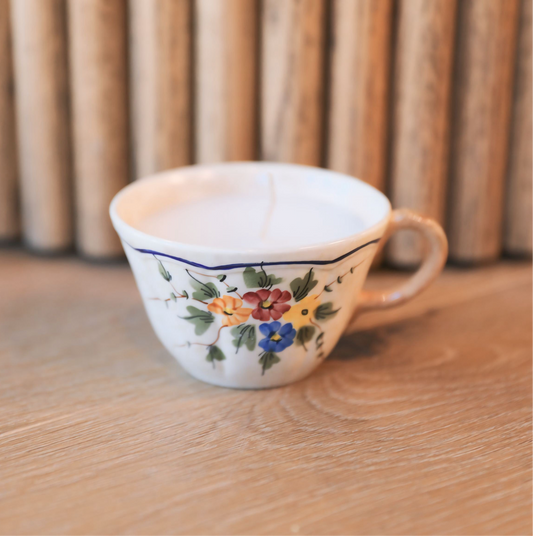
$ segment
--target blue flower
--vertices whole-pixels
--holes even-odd
[[[259,330],[266,337],[259,342],[260,347],[267,352],[280,352],[293,344],[296,332],[291,323],[287,323],[282,327],[280,322],[275,321],[270,323],[264,323],[259,326]]]

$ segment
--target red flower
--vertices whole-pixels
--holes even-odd
[[[247,302],[255,306],[255,308],[252,313],[252,317],[258,320],[267,321],[271,319],[276,320],[280,319],[283,314],[290,310],[291,306],[285,302],[291,300],[291,294],[287,291],[282,291],[278,289],[271,291],[265,289],[261,289],[256,292],[249,292],[244,294],[243,299]]]

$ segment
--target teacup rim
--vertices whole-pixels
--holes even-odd
[[[207,164],[194,164],[170,169],[154,173],[133,181],[116,193],[110,204],[109,211],[111,220],[118,235],[127,245],[141,252],[150,252],[172,258],[177,258],[164,252],[180,250],[189,252],[193,255],[215,255],[219,257],[231,257],[237,259],[247,259],[251,257],[272,257],[279,258],[288,255],[300,257],[307,252],[331,250],[338,250],[356,243],[373,243],[380,239],[386,227],[392,211],[390,200],[381,191],[357,177],[330,169],[307,165],[264,161],[233,161]],[[294,169],[309,169],[330,175],[338,178],[355,180],[369,192],[381,198],[385,203],[387,208],[384,217],[372,225],[359,232],[351,234],[338,240],[319,242],[299,247],[240,248],[212,247],[196,244],[191,244],[167,239],[139,230],[125,221],[118,213],[117,206],[124,195],[148,181],[156,181],[171,177],[180,172],[193,169],[202,170],[216,170],[243,166],[274,167],[281,169],[285,168]],[[144,250],[133,245],[133,242],[140,244],[144,243],[158,244],[163,251]],[[294,261],[286,264],[321,264],[325,261]],[[333,264],[336,259],[326,262]]]

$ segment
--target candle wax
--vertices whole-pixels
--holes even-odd
[[[235,194],[203,198],[197,201],[178,204],[159,210],[140,221],[135,227],[141,231],[157,237],[182,243],[199,245],[217,249],[245,249],[298,248],[320,243],[336,241],[360,232],[364,229],[363,222],[352,212],[343,207],[324,202],[316,198],[297,196],[278,196],[274,201],[267,196],[258,196]]]

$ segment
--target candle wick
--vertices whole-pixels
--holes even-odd
[[[275,208],[276,200],[276,196],[275,185],[273,177],[271,173],[268,173],[269,200],[269,204],[264,222],[261,234],[261,238],[264,242],[267,236],[273,212]]]

